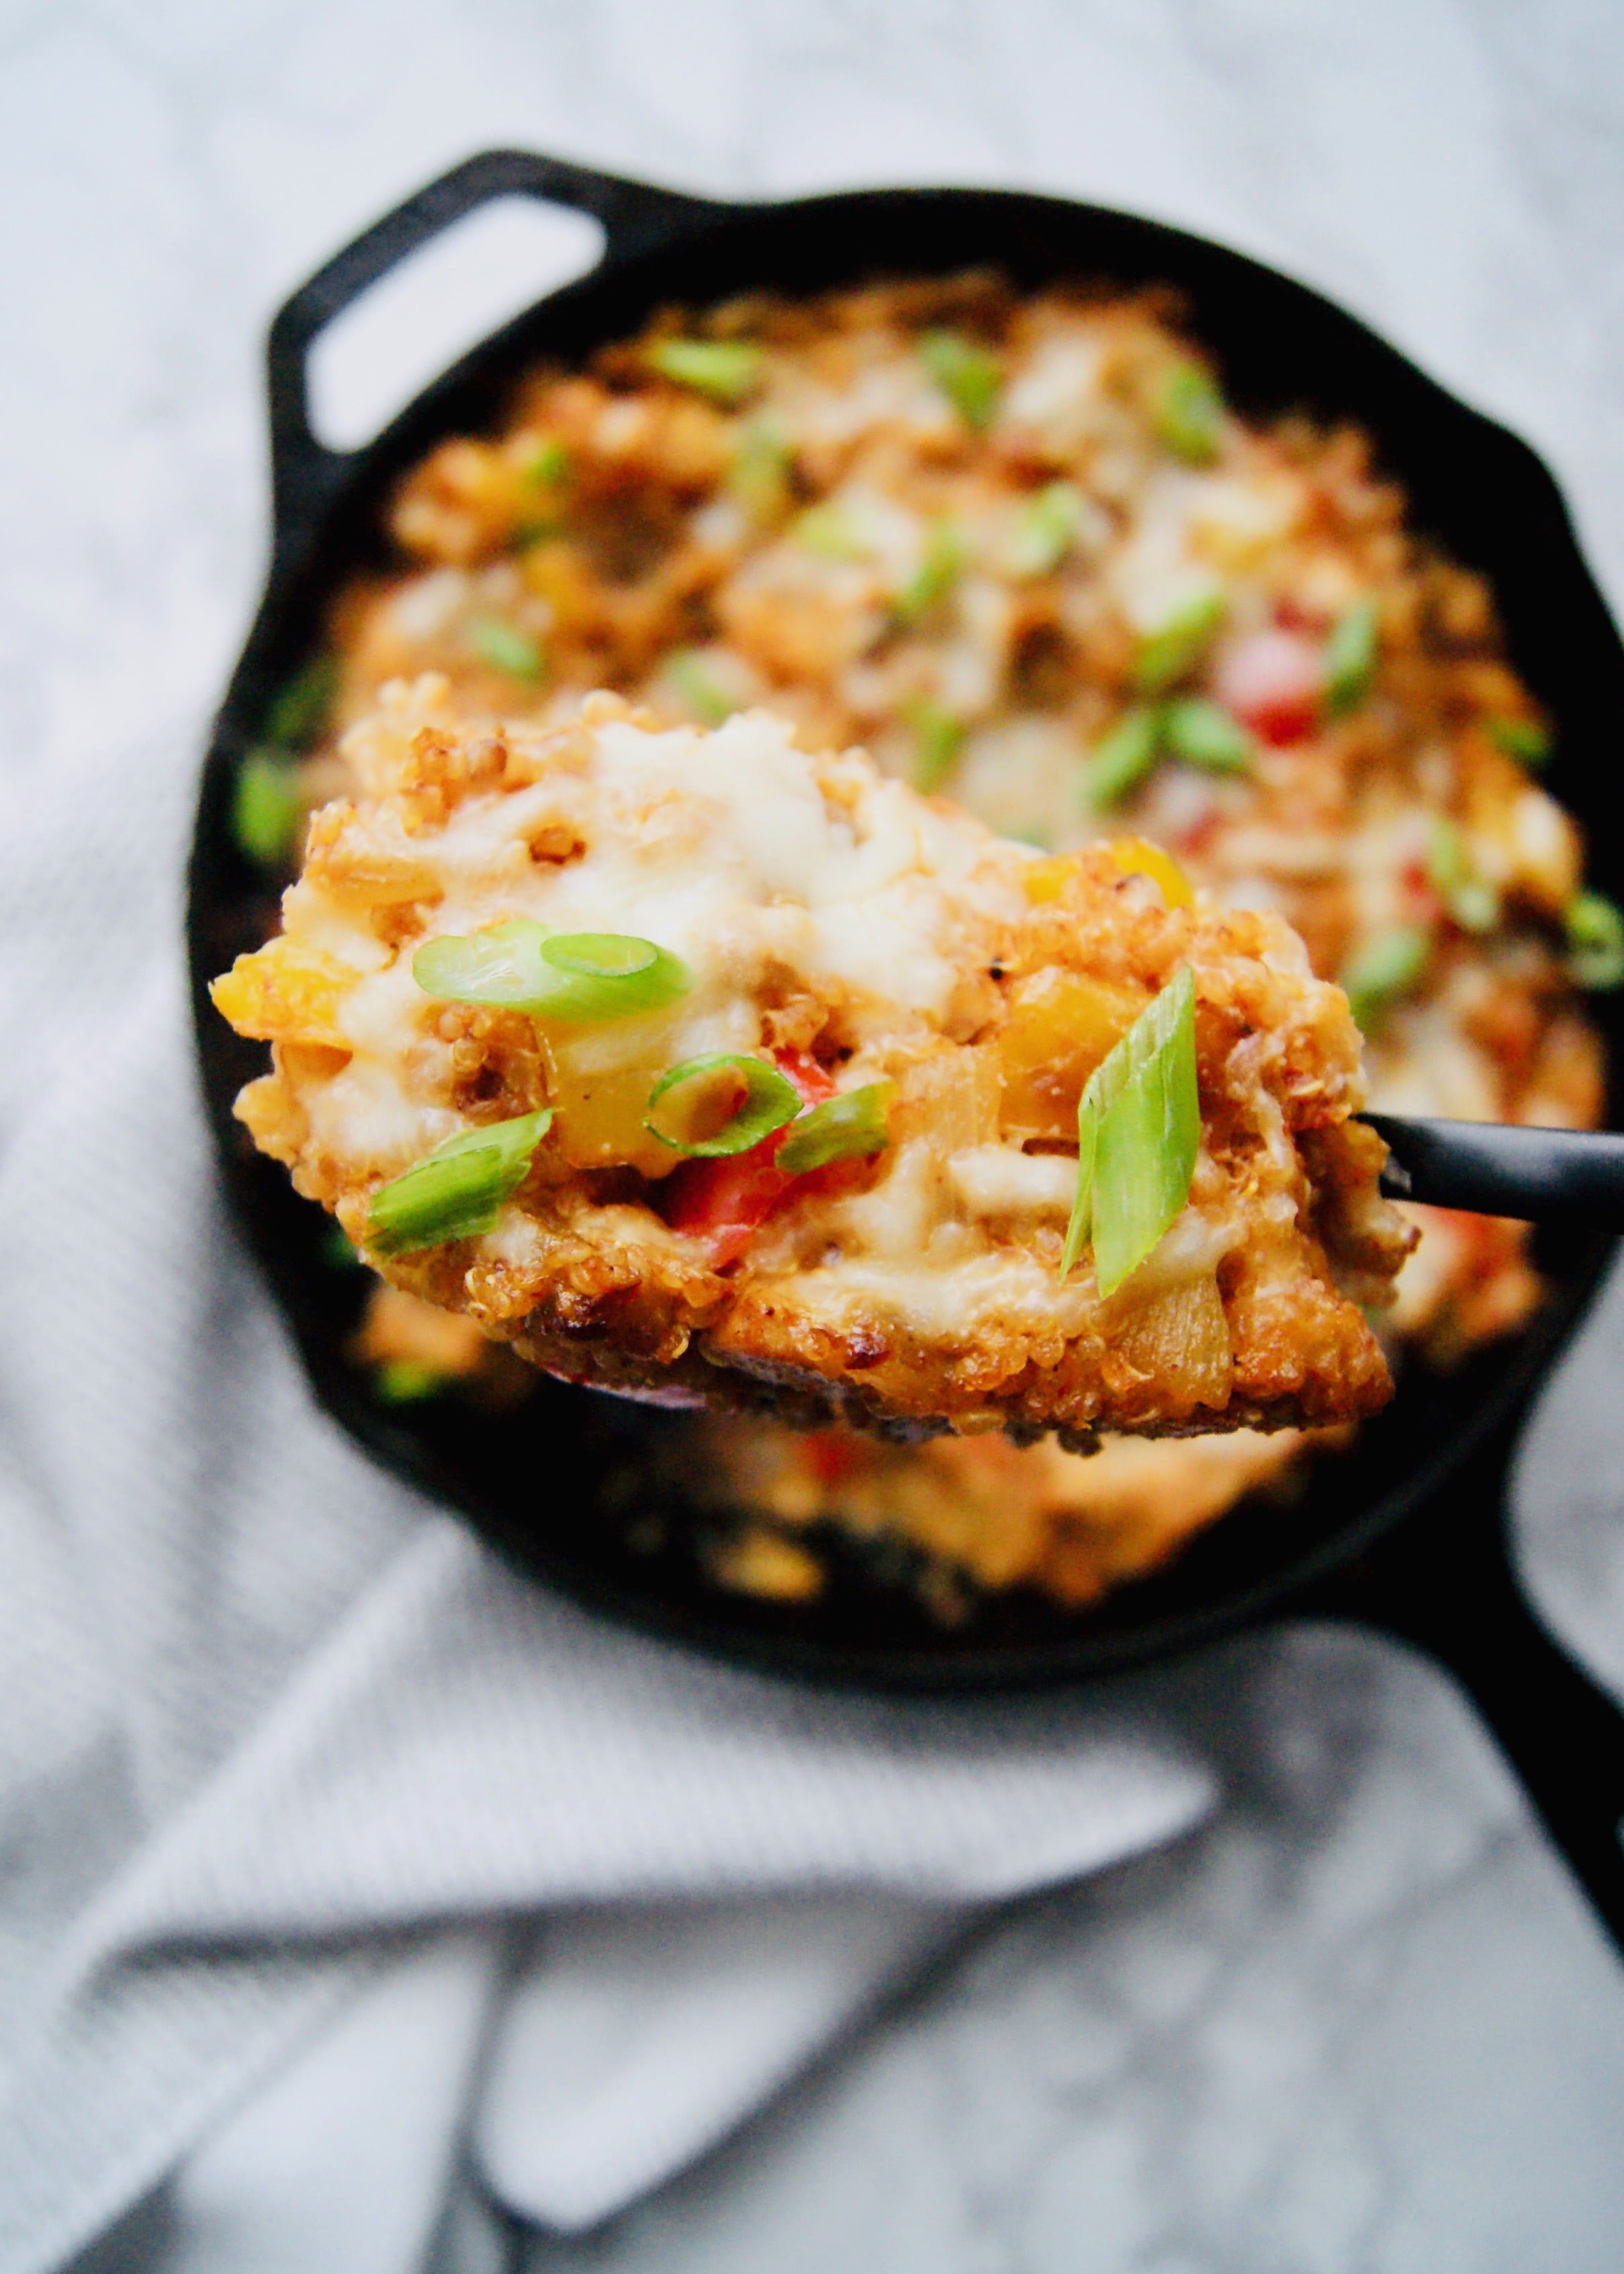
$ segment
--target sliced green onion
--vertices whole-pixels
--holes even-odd
[[[515,1008],[539,1019],[577,1024],[600,1023],[667,1006],[690,990],[693,975],[680,958],[645,939],[617,934],[551,935],[533,920],[515,919],[466,937],[446,935],[423,944],[412,957],[413,976],[425,992],[440,999]]]
[[[372,1368],[371,1377],[373,1392],[385,1404],[398,1405],[418,1403],[439,1393],[448,1378],[442,1372],[418,1360],[399,1358],[380,1362]]]
[[[1331,715],[1341,715],[1356,707],[1369,692],[1374,680],[1379,651],[1379,618],[1375,602],[1366,599],[1354,603],[1340,616],[1326,644],[1323,659],[1325,700]]]
[[[286,681],[268,708],[264,728],[265,740],[280,748],[303,750],[316,742],[323,732],[339,686],[339,666],[331,658],[315,658]]]
[[[1435,892],[1446,900],[1469,873],[1464,841],[1457,824],[1442,815],[1434,817],[1431,825],[1426,867],[1427,878]]]
[[[530,635],[503,618],[490,614],[475,617],[468,625],[465,635],[469,647],[483,661],[494,669],[514,679],[536,681],[543,677],[545,666],[542,649]]]
[[[1002,374],[996,359],[990,352],[951,331],[936,330],[921,335],[918,353],[930,376],[968,427],[979,432],[986,428],[994,418],[1002,388]]]
[[[1372,1032],[1391,1004],[1410,993],[1425,971],[1432,952],[1432,935],[1424,926],[1402,923],[1376,932],[1356,951],[1340,974],[1340,983],[1348,996],[1354,1018],[1365,1034]]]
[[[1457,924],[1468,932],[1481,933],[1492,930],[1500,918],[1500,902],[1495,889],[1472,870],[1463,837],[1455,821],[1440,815],[1433,819],[1427,861],[1427,879]]]
[[[1169,702],[1162,717],[1162,733],[1169,753],[1187,764],[1212,773],[1244,773],[1249,771],[1256,749],[1252,738],[1230,712],[1216,703],[1200,697]]]
[[[372,1193],[369,1213],[368,1244],[379,1254],[390,1256],[480,1234],[492,1227],[505,1201],[524,1179],[536,1149],[552,1124],[552,1109],[466,1131],[447,1141],[419,1163]]]
[[[238,849],[258,867],[278,872],[292,865],[307,809],[307,801],[301,788],[297,764],[271,751],[252,751],[244,758],[237,774],[233,797],[232,834]]]
[[[529,919],[516,919],[464,936],[444,935],[427,941],[416,951],[411,962],[414,979],[425,992],[440,999],[523,1009],[544,998],[549,990],[548,974],[539,953],[547,936],[544,927]]]
[[[1568,972],[1580,985],[1597,990],[1613,990],[1624,982],[1624,915],[1610,900],[1595,892],[1583,892],[1575,896],[1565,911],[1564,924],[1568,947]]]
[[[775,523],[786,510],[790,501],[790,480],[793,462],[793,444],[786,432],[775,419],[763,416],[752,420],[743,433],[727,477],[730,491],[756,523]]]
[[[1481,877],[1471,877],[1463,880],[1449,900],[1449,912],[1461,929],[1472,934],[1487,934],[1500,924],[1502,911],[1500,897],[1492,885]]]
[[[1145,693],[1159,693],[1185,676],[1202,658],[1227,614],[1227,600],[1222,591],[1215,587],[1196,594],[1172,611],[1161,625],[1143,636],[1134,671],[1135,684]]]
[[[915,738],[915,755],[913,776],[914,786],[926,795],[934,794],[952,771],[961,755],[966,734],[965,722],[943,706],[927,698],[919,699],[908,707],[907,717]]]
[[[872,548],[866,536],[846,508],[832,501],[808,508],[795,520],[792,532],[797,544],[828,559],[845,561],[859,561],[869,558]]]
[[[1194,980],[1187,964],[1164,987],[1090,1077],[1079,1106],[1079,1184],[1061,1266],[1063,1280],[1074,1266],[1085,1243],[1092,1243],[1098,1291],[1108,1297],[1142,1263],[1187,1204],[1201,1133],[1194,1035]]]
[[[1538,771],[1549,762],[1553,739],[1549,729],[1538,720],[1526,717],[1500,716],[1485,720],[1485,731],[1500,749],[1530,770]]]
[[[340,1224],[334,1220],[327,1226],[320,1245],[321,1261],[335,1270],[352,1270],[361,1266],[363,1259]]]
[[[552,935],[543,942],[540,952],[545,961],[567,975],[598,980],[619,980],[644,977],[662,964],[676,962],[653,943],[638,937],[609,933],[560,934]]]
[[[889,1143],[885,1116],[894,1094],[894,1083],[883,1081],[849,1090],[818,1103],[800,1116],[775,1156],[776,1166],[794,1176],[846,1159],[867,1158],[884,1149]]]
[[[538,490],[554,487],[561,484],[568,475],[569,465],[568,448],[560,439],[554,437],[544,440],[523,468],[522,478],[528,486]]]
[[[1034,578],[1050,574],[1070,552],[1080,527],[1083,506],[1081,493],[1068,481],[1053,481],[1034,495],[1021,510],[1010,549],[1009,566],[1017,577]]]
[[[739,404],[757,389],[764,374],[764,359],[760,348],[745,342],[672,337],[657,342],[648,350],[647,363],[659,374],[729,408]]]
[[[905,627],[916,625],[947,596],[960,577],[968,561],[968,548],[963,531],[951,521],[941,521],[929,531],[920,561],[895,594],[893,606],[898,619]]]
[[[693,984],[692,972],[680,958],[643,937],[615,934],[556,934],[543,940],[538,953],[548,969],[549,992],[533,1006],[533,1016],[578,1024],[600,1023],[664,1008],[689,993]]]
[[[726,1157],[746,1152],[796,1118],[802,1105],[799,1092],[780,1071],[764,1060],[746,1055],[712,1054],[685,1060],[665,1073],[651,1090],[643,1125],[658,1141],[690,1157]]]
[[[1095,809],[1104,809],[1124,797],[1152,771],[1160,755],[1163,716],[1158,706],[1139,705],[1128,711],[1094,749],[1085,766],[1083,787],[1086,802]]]
[[[1179,363],[1167,376],[1157,397],[1153,421],[1159,440],[1177,456],[1192,464],[1208,464],[1217,456],[1222,436],[1225,406],[1222,394],[1206,369],[1192,362]]]
[[[715,729],[734,714],[737,705],[709,672],[700,657],[690,649],[674,652],[666,662],[666,674],[677,693],[703,725]]]

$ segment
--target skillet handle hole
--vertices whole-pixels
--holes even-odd
[[[514,316],[597,267],[605,252],[606,231],[588,214],[512,193],[479,207],[410,253],[329,321],[310,350],[308,371],[310,419],[316,439],[329,451],[351,452],[365,445],[435,377]]]

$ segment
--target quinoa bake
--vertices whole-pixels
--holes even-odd
[[[243,1092],[238,1116],[387,1276],[571,1378],[907,1428],[1164,1434],[1346,1421],[1377,1409],[1391,1389],[1385,1358],[1355,1299],[1382,1304],[1412,1235],[1378,1189],[1383,1145],[1350,1116],[1365,1102],[1357,1032],[1341,991],[1312,976],[1300,944],[1274,914],[1212,909],[1105,850],[1044,860],[880,772],[861,753],[811,757],[763,711],[711,729],[661,729],[602,694],[563,728],[457,729],[435,680],[401,687],[344,743],[364,793],[318,814],[276,937],[215,983],[214,1001],[241,1032],[275,1044],[274,1070]]]
[[[981,274],[667,315],[581,370],[539,369],[518,391],[500,429],[443,442],[402,484],[387,515],[387,558],[354,583],[330,620],[322,663],[289,690],[239,777],[238,840],[274,877],[295,865],[304,810],[353,787],[339,740],[391,678],[440,672],[459,719],[563,722],[592,688],[613,688],[665,721],[710,725],[756,704],[787,720],[803,749],[864,745],[882,767],[1056,855],[1106,840],[1153,840],[1219,908],[1275,911],[1304,937],[1315,971],[1346,986],[1365,1035],[1372,1107],[1582,1127],[1599,1116],[1603,1069],[1582,988],[1617,983],[1624,957],[1617,914],[1583,888],[1576,831],[1537,781],[1549,729],[1504,656],[1490,591],[1409,529],[1402,496],[1377,468],[1380,438],[1300,418],[1244,418],[1165,295],[1081,290],[1023,295]],[[1290,1486],[1315,1438],[1110,1442],[1094,1458],[957,1438],[911,1450],[758,1420],[697,1421],[693,1467],[718,1503],[762,1517],[726,1559],[729,1582],[793,1595],[816,1587],[817,1525],[900,1537],[985,1585],[1033,1584],[1074,1602],[1156,1561],[1242,1491]],[[1541,1296],[1522,1225],[1414,1209],[1423,1237],[1378,1328],[1395,1360],[1445,1365],[1524,1321]],[[477,1329],[428,1313],[416,1347],[404,1296],[381,1290],[358,1353],[387,1396],[485,1382],[492,1359]]]

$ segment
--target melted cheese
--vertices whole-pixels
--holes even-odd
[[[1009,1146],[987,1146],[959,1153],[949,1162],[949,1176],[959,1197],[972,1214],[987,1216],[1025,1214],[1068,1215],[1079,1185],[1077,1162],[1061,1156],[1029,1155]]]
[[[1013,917],[1022,904],[1008,864],[989,868],[981,830],[863,767],[832,765],[835,794],[778,720],[752,712],[707,735],[688,728],[657,733],[613,719],[595,728],[590,764],[561,763],[530,787],[465,798],[440,830],[407,840],[438,889],[429,936],[466,935],[517,916],[560,931],[622,932],[650,938],[684,959],[695,976],[691,992],[667,1010],[594,1027],[545,1029],[564,1100],[619,1075],[627,1096],[677,1061],[710,1053],[756,1051],[761,1042],[756,999],[769,969],[788,970],[812,991],[851,998],[859,1032],[865,1004],[881,1025],[904,1012],[938,1028],[960,978],[953,900]],[[401,1165],[454,1131],[455,1120],[409,1096],[404,1073],[434,1014],[403,953],[390,957],[361,908],[311,877],[288,895],[286,919],[357,977],[343,999],[340,1025],[355,1057],[321,1098],[318,1137],[327,1149],[387,1168]],[[657,1177],[676,1162],[630,1119],[623,1158]],[[585,847],[575,861],[537,863],[530,846],[560,832]],[[396,744],[417,721],[404,695],[389,721]],[[387,756],[372,746],[355,753],[365,772],[376,773]],[[379,730],[369,725],[357,739],[376,745]]]
[[[469,802],[452,817],[435,847],[446,894],[433,929],[454,933],[523,913],[560,930],[623,931],[651,938],[686,959],[699,980],[685,1021],[704,1023],[724,991],[735,997],[770,956],[786,957],[811,980],[838,978],[864,994],[940,1018],[958,978],[937,880],[964,885],[983,851],[984,840],[951,817],[921,807],[899,784],[866,777],[849,812],[831,804],[783,726],[762,713],[741,715],[708,737],[685,728],[653,734],[624,722],[600,727],[590,776],[552,775],[528,792]],[[586,840],[583,857],[547,873],[513,862],[546,820],[574,825]],[[1012,894],[988,886],[991,897],[1013,909]],[[513,889],[492,888],[507,870]]]

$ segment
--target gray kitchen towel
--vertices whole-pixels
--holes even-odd
[[[177,913],[190,761],[182,740],[96,759],[24,794],[0,839],[0,2274],[44,2274],[169,2182],[169,2225],[138,2263],[194,2273],[417,2268],[456,2167],[523,2217],[565,2228],[590,2224],[697,2154],[988,1903],[1102,1865],[1180,1832],[1210,1804],[1210,1772],[1179,1736],[1132,1698],[893,1704],[815,1695],[623,1633],[516,1577],[452,1520],[380,1474],[312,1405],[279,1321],[225,1221],[207,1156],[186,1027]]]

